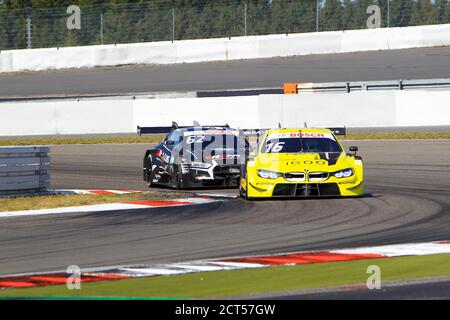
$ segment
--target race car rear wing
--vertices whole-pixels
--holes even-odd
[[[172,126],[165,126],[145,127],[137,126],[137,134],[141,136],[143,134],[164,134],[172,132],[173,130],[185,128],[198,127],[218,127],[229,128],[229,124],[221,125],[206,125],[200,126],[200,124],[196,121],[194,121],[194,125],[192,126],[179,126],[176,122],[172,122]]]
[[[346,129],[346,127],[336,127],[332,128],[326,128],[329,129],[331,131],[332,131],[333,134],[337,136],[339,135],[341,136],[345,136],[345,140],[347,138]]]
[[[172,126],[146,127],[137,126],[137,131],[138,135],[147,134],[160,134],[169,133],[174,130],[182,128],[188,128],[193,126],[178,126],[177,122],[172,122]],[[247,138],[252,136],[259,138],[265,131],[270,129],[241,129],[241,130]],[[346,136],[346,127],[334,127],[332,128],[327,128],[335,135]],[[208,125],[202,127],[222,127],[229,128],[228,124],[223,125]],[[194,122],[194,126],[200,126],[198,122]]]
[[[247,136],[256,136],[258,137],[264,134],[265,130],[269,130],[267,129],[241,129],[244,135]]]
[[[172,127],[143,127],[137,126],[137,133],[140,137],[143,134],[158,134],[169,133],[174,130]]]
[[[248,136],[261,136],[266,130],[270,130],[268,129],[242,129],[245,135]],[[335,135],[341,135],[346,136],[346,127],[334,127],[332,128],[326,128],[329,130]]]

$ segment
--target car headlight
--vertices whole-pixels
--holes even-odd
[[[206,163],[197,162],[193,162],[190,164],[191,168],[202,169],[208,169],[213,165]]]
[[[350,169],[346,169],[339,171],[335,172],[334,175],[335,177],[340,178],[344,178],[351,177],[354,173],[353,169],[352,169],[348,168]]]
[[[281,176],[282,174],[276,172],[265,170],[258,170],[258,173],[257,173],[259,177],[267,179],[275,179]]]

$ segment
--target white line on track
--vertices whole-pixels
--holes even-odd
[[[125,210],[133,210],[153,208],[170,207],[191,205],[209,203],[219,200],[200,198],[187,198],[185,199],[163,200],[147,201],[150,204],[145,204],[146,200],[141,202],[144,204],[130,203],[120,203],[102,204],[83,206],[78,206],[58,208],[49,209],[29,210],[22,211],[0,212],[0,218],[31,216],[36,216],[69,213],[84,213],[101,212]]]

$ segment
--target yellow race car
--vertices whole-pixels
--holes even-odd
[[[262,135],[258,142],[255,156],[248,158],[241,171],[240,186],[240,195],[246,199],[259,198],[282,197],[315,197],[360,196],[364,194],[363,179],[363,165],[362,158],[356,154],[358,147],[349,147],[349,153],[345,152],[332,130],[307,128],[298,129],[280,129],[267,129]]]

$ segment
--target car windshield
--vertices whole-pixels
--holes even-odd
[[[317,138],[286,137],[276,138],[271,138],[269,137],[263,145],[261,152],[264,153],[338,153],[342,152],[340,145],[333,139],[325,137]]]
[[[234,150],[238,149],[240,143],[238,132],[235,134],[230,133],[224,134],[211,134],[206,131],[204,132],[190,132],[186,133],[183,137],[183,141],[184,147],[197,148],[205,149],[206,148],[217,148],[229,150]]]
[[[241,139],[237,130],[199,130],[197,131],[188,131],[183,134],[180,153],[181,151],[183,154],[183,158],[193,161],[209,161],[213,160],[221,163],[231,161],[236,161],[241,158],[241,153],[245,152],[246,147],[246,143],[245,139]]]

